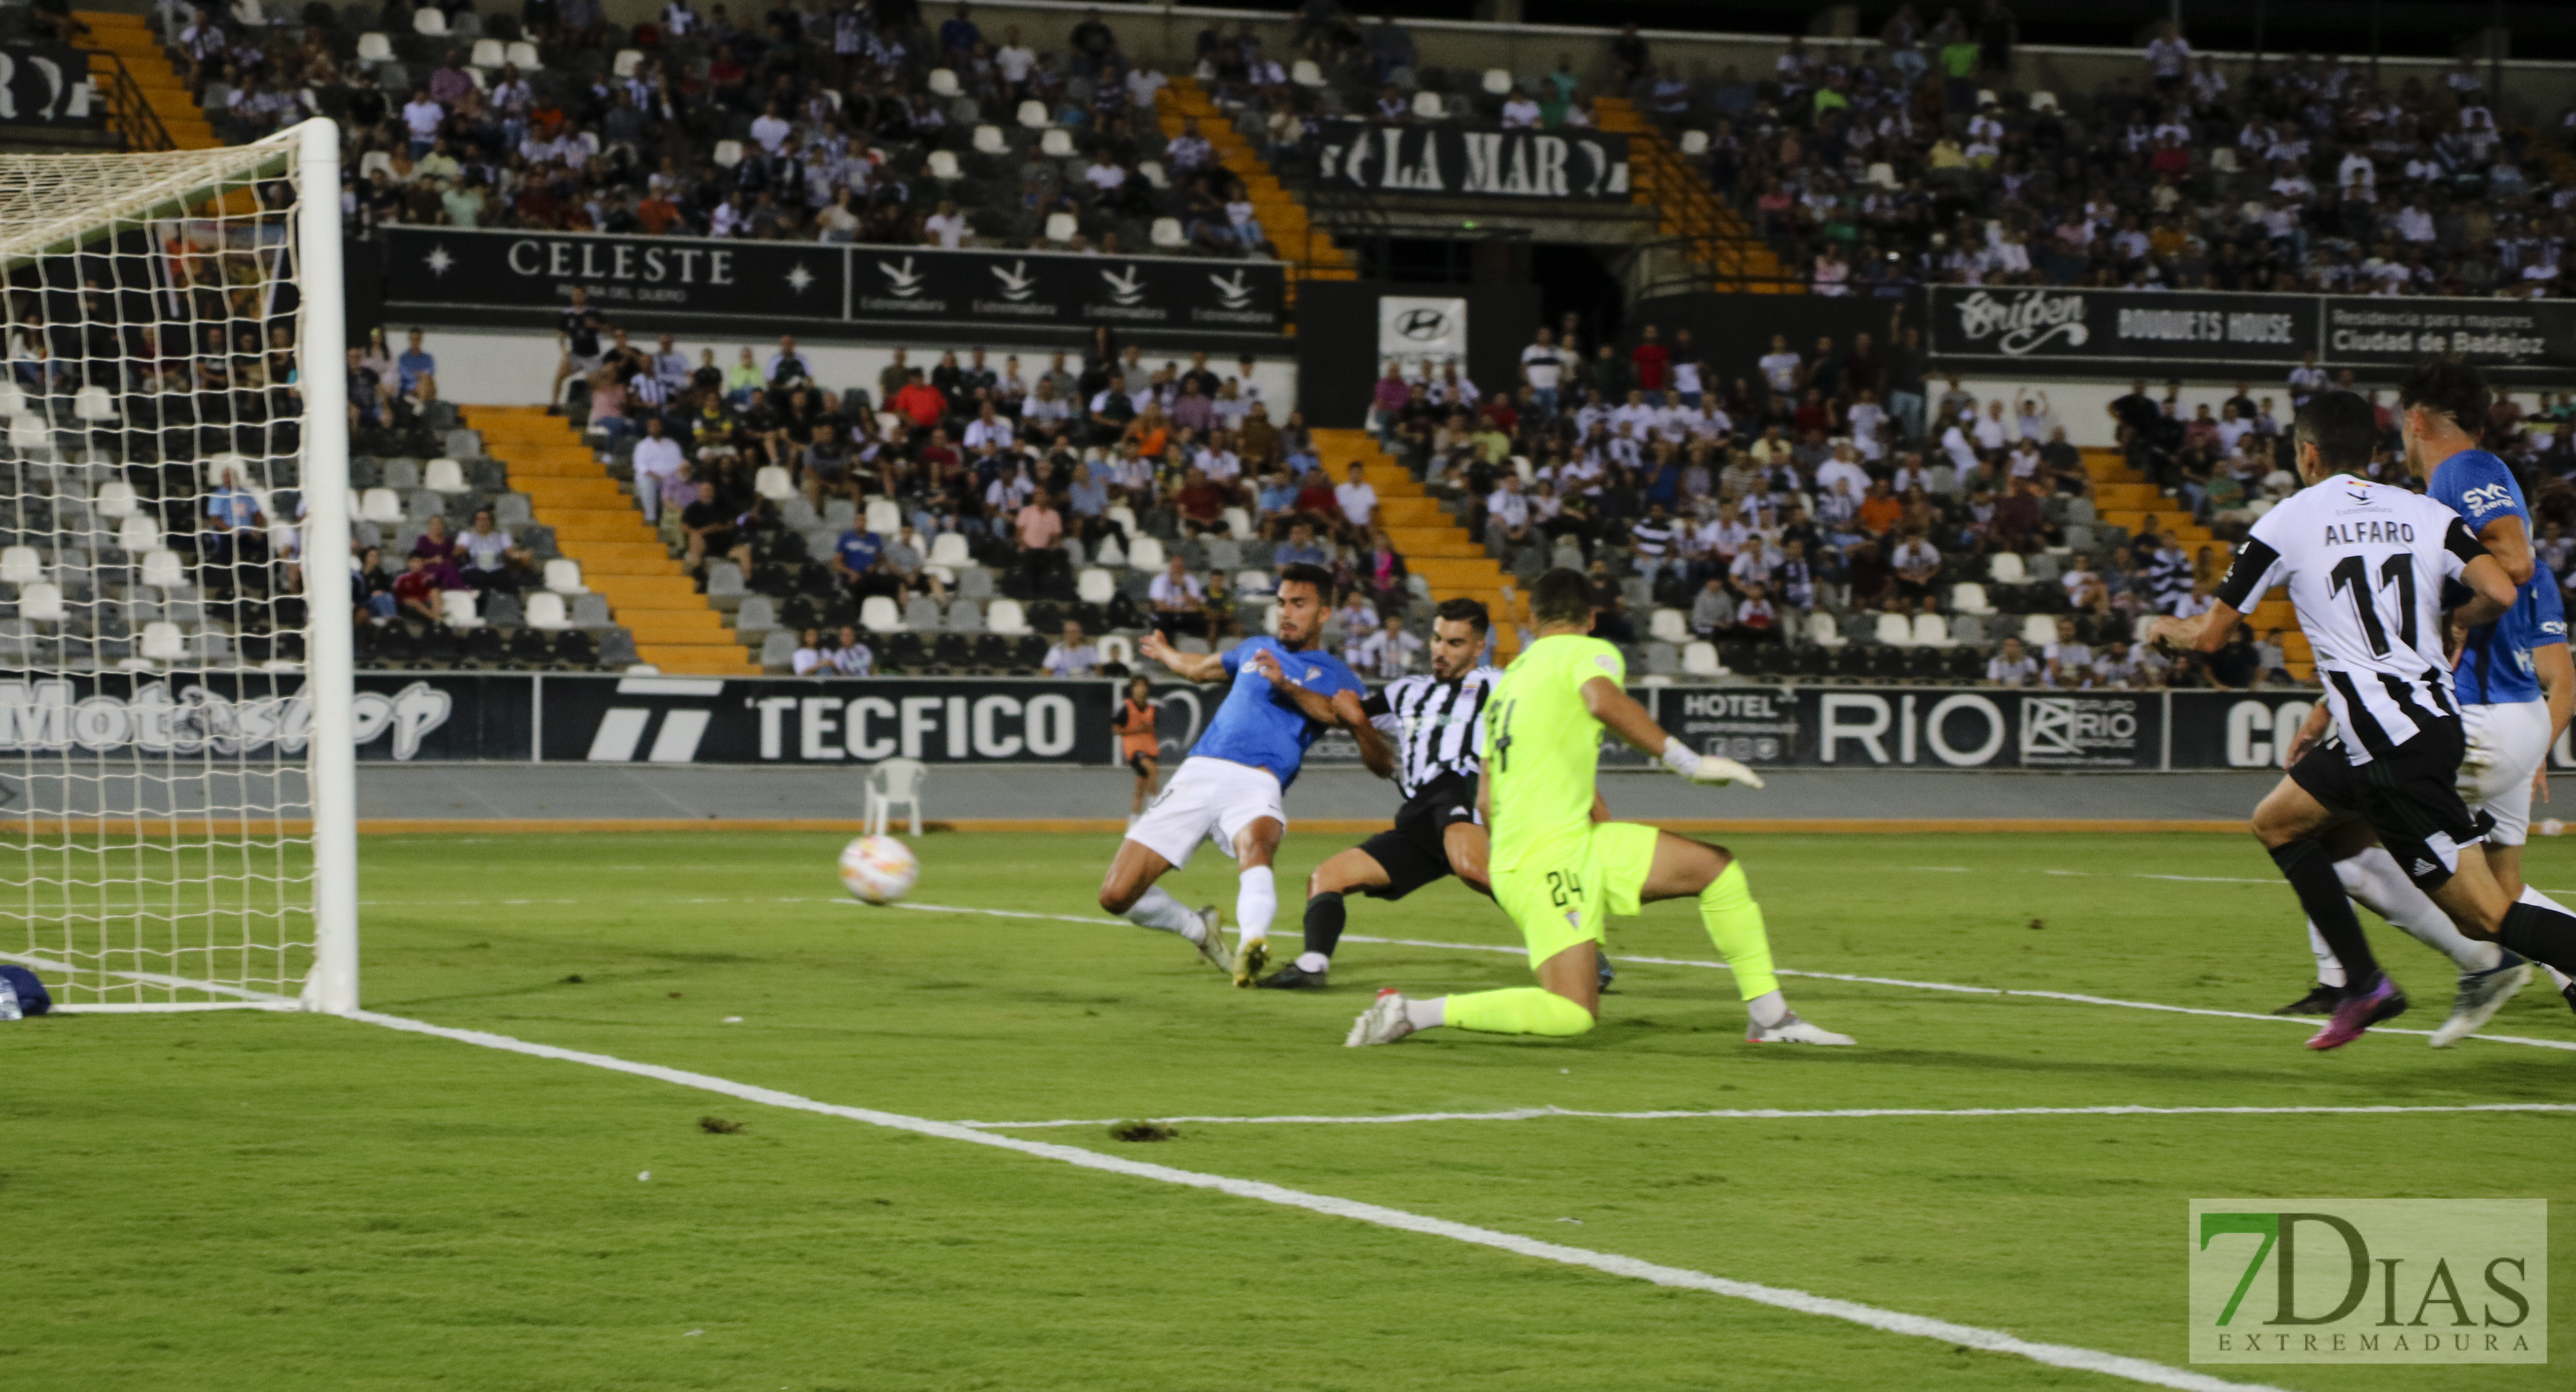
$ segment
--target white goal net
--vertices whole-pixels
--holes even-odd
[[[347,431],[336,132],[317,120],[252,146],[136,155],[0,155],[0,318],[8,359],[0,390],[0,914],[0,958],[32,968],[66,1008],[149,1010],[239,1006],[344,1010],[356,1007],[346,494]]]

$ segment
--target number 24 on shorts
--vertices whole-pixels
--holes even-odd
[[[1545,877],[1549,887],[1551,903],[1558,908],[1565,908],[1572,902],[1579,902],[1584,892],[1576,874],[1571,871],[1549,871]]]

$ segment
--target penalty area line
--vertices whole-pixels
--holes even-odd
[[[1774,968],[1778,976],[1886,986],[1925,991],[2035,999],[2187,1015],[2314,1027],[2313,1019],[2120,999],[2085,994],[2020,988],[2002,988],[1858,974],[1784,968]],[[891,905],[900,909],[1067,922],[1096,926],[1134,927],[1123,919],[908,902]],[[1379,937],[1345,933],[1344,942],[1524,956],[1525,949],[1514,946]],[[2478,1033],[2468,1037],[2482,1041],[2576,1052],[2576,1041]],[[1724,962],[1626,954],[1615,954],[1615,962],[1727,970]],[[2428,1037],[2433,1031],[2374,1025],[2373,1033]],[[838,901],[865,908],[855,901]]]
[[[879,1127],[975,1144],[1104,1172],[1220,1193],[1395,1230],[1433,1236],[1666,1287],[1695,1290],[1907,1336],[2013,1356],[2048,1365],[2186,1392],[2280,1392],[2265,1385],[2235,1382],[2142,1359],[2074,1346],[2026,1340],[2012,1334],[1785,1288],[1746,1282],[1615,1254],[1559,1244],[1344,1198],[1107,1155],[1078,1147],[1030,1141],[921,1117],[826,1102],[714,1076],[368,1011],[354,1011],[343,1019],[533,1057],[575,1063],[765,1105],[854,1120]]]
[[[1314,1124],[1321,1125],[1363,1125],[1463,1121],[1512,1121],[1555,1118],[1634,1120],[1716,1119],[1723,1120],[1771,1120],[2076,1116],[2188,1116],[2350,1114],[2378,1115],[2428,1113],[2576,1113],[2576,1104],[2510,1103],[2506,1104],[2297,1106],[2184,1106],[2109,1105],[2078,1107],[1965,1108],[1878,1108],[1807,1110],[1763,1109],[1599,1111],[1548,1106],[1479,1112],[1435,1112],[1365,1115],[1180,1116],[1147,1118],[1163,1124],[1232,1125]],[[982,1130],[1022,1130],[1115,1125],[1129,1117],[1035,1121],[958,1121],[957,1125]]]

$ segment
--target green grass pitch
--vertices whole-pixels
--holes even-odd
[[[2135,1384],[1300,1211],[340,1020],[232,1013],[44,1019],[0,1028],[0,1379],[8,1389],[1343,1389],[2011,1389]],[[2426,1104],[2576,1100],[2576,1053],[2476,1041],[2445,1053],[2393,1034],[2313,1056],[2294,1025],[1801,978],[1785,983],[1799,1010],[1861,1040],[1855,1050],[1750,1047],[1725,973],[1628,961],[1594,1034],[1563,1044],[1439,1033],[1387,1049],[1343,1050],[1341,1032],[1378,984],[1431,992],[1527,982],[1516,956],[1352,942],[1326,995],[1226,990],[1176,939],[1121,927],[857,907],[832,878],[837,836],[708,834],[377,838],[363,844],[368,1007],[920,1117],[980,1121],[1493,1110]],[[1122,1145],[1097,1125],[1013,1133],[1212,1174],[1257,1179],[1577,1246],[2183,1366],[2186,1201],[2230,1195],[2555,1198],[2557,1247],[2576,1251],[2576,1115],[2491,1114],[1453,1121],[1375,1125],[1182,1125],[1171,1143]],[[1786,967],[2261,1012],[2303,991],[2309,963],[2291,899],[2249,838],[2179,835],[1736,837]],[[925,838],[918,901],[1087,916],[1112,837],[966,833]],[[2559,1367],[2198,1369],[2288,1388],[2506,1392],[2567,1386]],[[1502,945],[1517,937],[1488,903],[1446,883],[1398,905],[1353,901],[1352,934]],[[1616,954],[1712,958],[1687,903],[1613,926]],[[2448,964],[2374,927],[2425,1028],[2448,1006]],[[1353,839],[1292,832],[1282,860],[1282,943],[1293,943],[1304,871]],[[2576,1041],[2576,1015],[2536,984],[2491,1030]],[[1231,862],[1206,851],[1173,888],[1232,908]],[[2576,887],[2576,848],[2545,840],[2529,852],[2534,884]],[[2576,1270],[2561,1262],[2553,1326],[2576,1338]]]

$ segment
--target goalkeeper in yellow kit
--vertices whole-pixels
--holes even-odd
[[[1574,1036],[1591,1030],[1599,1012],[1598,955],[1607,914],[1634,915],[1647,902],[1694,896],[1711,938],[1732,971],[1749,1009],[1749,1041],[1849,1045],[1853,1039],[1818,1028],[1789,1010],[1776,984],[1762,913],[1750,895],[1743,868],[1725,850],[1638,824],[1610,821],[1595,786],[1601,736],[1605,729],[1694,782],[1762,786],[1754,772],[1734,760],[1697,754],[1664,732],[1623,689],[1624,663],[1617,647],[1587,636],[1593,617],[1588,580],[1579,572],[1560,568],[1542,577],[1531,592],[1538,639],[1511,664],[1487,702],[1479,807],[1491,829],[1492,896],[1521,928],[1539,985],[1418,1000],[1387,989],[1352,1026],[1347,1045],[1385,1044],[1438,1025],[1492,1033]]]

